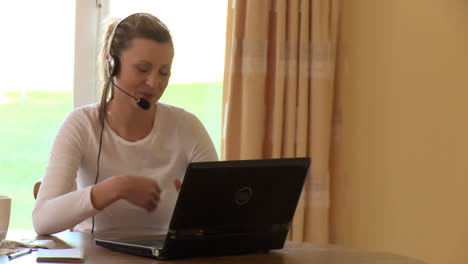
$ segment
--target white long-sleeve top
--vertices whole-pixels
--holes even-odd
[[[37,234],[51,234],[62,231],[74,226],[77,231],[90,231],[94,215],[94,232],[132,232],[159,233],[167,231],[177,196],[177,192],[172,181],[175,176],[182,181],[189,162],[218,160],[215,148],[206,130],[197,117],[183,109],[159,102],[152,130],[146,137],[136,142],[129,142],[118,136],[106,122],[103,133],[98,182],[120,175],[136,175],[150,177],[158,182],[162,191],[160,201],[156,210],[151,213],[124,200],[117,201],[101,211],[96,210],[91,203],[90,192],[97,176],[97,159],[101,128],[98,114],[99,104],[94,104],[74,109],[63,122],[52,145],[49,161],[33,211],[33,224]],[[75,180],[77,184],[77,190],[73,192]]]

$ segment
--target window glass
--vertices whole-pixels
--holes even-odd
[[[72,107],[73,63],[75,6],[73,1],[51,0],[44,1],[28,0],[20,1],[1,1],[0,6],[0,28],[2,32],[0,70],[1,81],[0,86],[0,194],[12,196],[12,209],[9,228],[26,229],[32,228],[32,210],[34,202],[33,191],[34,183],[43,176],[48,161],[51,144],[59,126]]]

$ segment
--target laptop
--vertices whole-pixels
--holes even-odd
[[[117,237],[95,239],[95,244],[109,249],[136,255],[160,259],[171,259],[267,252],[271,250],[283,248],[306,177],[310,163],[310,157],[296,158],[202,162],[189,163],[185,175],[172,216],[167,234],[160,236]]]

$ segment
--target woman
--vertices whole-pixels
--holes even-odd
[[[100,103],[81,107],[73,110],[62,124],[53,143],[49,163],[34,207],[33,218],[34,228],[38,234],[52,234],[75,226],[75,231],[106,231],[158,233],[166,232],[185,170],[189,162],[218,160],[217,154],[210,138],[200,121],[192,114],[182,109],[158,102],[168,84],[174,52],[171,35],[166,26],[155,16],[143,13],[137,13],[109,26],[103,43],[100,66],[104,89]],[[77,190],[73,189],[76,180]]]

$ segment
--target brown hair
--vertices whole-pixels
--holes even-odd
[[[154,40],[161,43],[170,43],[173,47],[172,37],[168,28],[161,20],[152,14],[144,13],[135,13],[121,20],[117,19],[112,19],[108,25],[101,44],[102,46],[99,58],[100,79],[100,83],[102,91],[100,103],[100,110],[99,114],[100,118],[104,118],[104,106],[109,98],[110,101],[114,95],[114,88],[110,84],[110,77],[107,72],[106,67],[106,59],[108,56],[119,57],[123,51],[130,47],[131,41],[136,38],[144,38]],[[110,85],[110,89],[105,89],[109,87]]]

